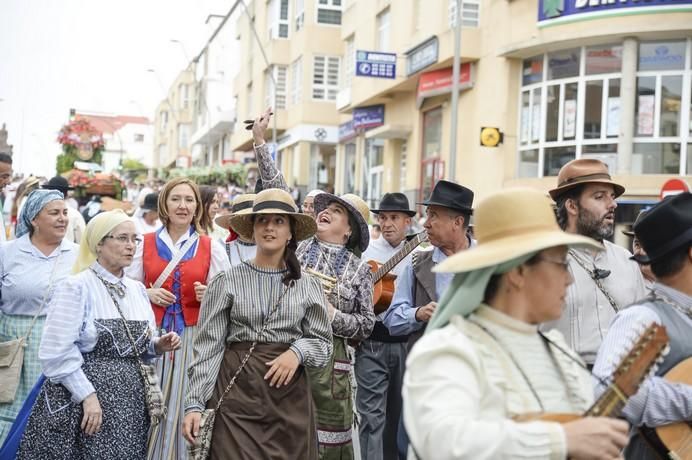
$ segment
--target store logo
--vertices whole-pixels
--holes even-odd
[[[565,9],[564,4],[564,0],[543,0],[543,4],[542,9],[543,15],[546,19],[553,18],[561,16]]]
[[[658,56],[663,56],[667,55],[669,51],[667,46],[660,46],[655,49],[655,54]]]

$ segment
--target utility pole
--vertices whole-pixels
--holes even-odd
[[[455,11],[454,50],[452,84],[451,123],[450,142],[450,157],[448,179],[455,182],[456,169],[457,145],[458,117],[459,87],[460,67],[461,43],[461,8],[462,0],[455,0]]]

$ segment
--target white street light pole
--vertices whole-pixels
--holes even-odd
[[[452,84],[451,124],[450,141],[450,162],[448,179],[454,182],[456,174],[457,141],[458,125],[459,78],[460,72],[461,36],[461,6],[462,0],[455,0],[455,19],[454,42],[454,50]]]

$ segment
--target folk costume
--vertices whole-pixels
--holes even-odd
[[[18,460],[43,458],[71,460],[90,459],[145,459],[150,420],[145,399],[144,385],[136,356],[149,362],[156,357],[155,345],[158,340],[154,318],[143,284],[124,277],[117,277],[96,262],[96,247],[116,226],[130,219],[125,213],[119,210],[100,214],[92,219],[85,233],[73,271],[75,275],[60,284],[51,298],[39,352],[39,357],[46,380],[42,386],[22,438],[17,455]],[[86,435],[81,428],[83,414],[82,401],[95,392],[104,415],[101,430],[93,435]],[[124,322],[134,338],[137,348],[133,349]],[[117,299],[122,310],[122,317],[112,299],[111,292]]]
[[[354,234],[346,245],[332,244],[321,241],[316,236],[300,243],[296,253],[303,269],[309,269],[335,280],[332,286],[327,288],[327,299],[337,310],[332,320],[333,354],[327,366],[321,369],[308,370],[309,378],[316,409],[320,459],[326,460],[335,459],[346,460],[354,458],[352,440],[352,432],[355,392],[355,381],[353,367],[354,356],[349,341],[361,342],[371,334],[375,319],[372,302],[372,277],[370,267],[359,256],[368,247],[369,233],[367,222],[370,213],[367,205],[356,195],[337,196],[322,192],[314,197],[315,216],[335,201],[348,211],[352,229]],[[266,145],[255,146],[261,179],[264,187],[280,188],[287,191],[288,187],[282,174],[274,165]]]
[[[147,287],[152,286],[171,261],[178,253],[187,248],[177,264],[161,286],[176,295],[176,302],[166,307],[151,303],[150,307],[155,315],[157,326],[166,331],[175,331],[182,339],[181,348],[168,354],[157,362],[157,371],[168,411],[166,420],[152,429],[147,458],[159,460],[178,460],[187,456],[186,443],[181,434],[184,411],[183,403],[187,388],[187,370],[192,361],[192,344],[196,332],[201,304],[196,299],[194,288],[195,281],[206,285],[216,274],[230,267],[224,250],[220,243],[204,235],[198,235],[192,226],[187,234],[183,234],[177,242],[173,242],[166,228],[162,226],[157,232],[144,235],[144,243],[138,247],[133,263],[127,272],[131,278],[142,281]]]
[[[252,460],[262,458],[313,460],[318,458],[315,414],[306,373],[307,369],[324,367],[329,361],[332,350],[332,335],[326,308],[326,299],[318,280],[305,273],[287,286],[282,281],[288,270],[262,268],[248,260],[213,278],[205,297],[194,346],[195,360],[190,368],[190,382],[185,407],[186,412],[215,407],[232,377],[241,365],[253,342],[257,343],[234,385],[225,396],[216,417],[212,438],[210,458]],[[314,233],[316,227],[313,218],[298,213],[290,196],[282,190],[269,189],[258,193],[254,210],[231,218],[232,229],[246,240],[252,238],[253,223],[251,216],[263,213],[287,215],[296,222],[296,239],[305,239]],[[288,385],[272,389],[264,378],[269,368],[266,364],[290,348],[297,355],[301,364]],[[272,206],[272,200],[281,203],[283,207]]]
[[[502,458],[558,459],[566,457],[567,448],[563,429],[559,423],[536,421],[515,423],[513,416],[539,412],[584,412],[593,400],[589,376],[575,353],[570,351],[557,330],[541,337],[536,325],[526,323],[481,303],[491,275],[505,273],[527,261],[543,249],[565,245],[586,245],[597,247],[595,242],[587,238],[562,232],[557,225],[549,200],[537,191],[526,189],[509,189],[487,198],[476,210],[476,232],[478,247],[455,254],[435,268],[436,272],[456,273],[430,322],[425,334],[409,353],[403,391],[405,424],[410,440],[409,458],[447,458],[480,460]]]

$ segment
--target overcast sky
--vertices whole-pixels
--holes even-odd
[[[182,46],[170,41],[175,38],[183,43],[189,59],[198,54],[219,21],[212,19],[211,25],[204,25],[209,14],[227,14],[235,0],[0,0],[0,125],[6,122],[9,133],[9,143],[14,145],[14,170],[51,177],[55,171],[55,158],[61,149],[55,139],[60,128],[68,119],[70,109],[152,117],[155,107],[165,94],[155,75],[146,71],[150,68],[156,69],[166,89],[186,63]]]

